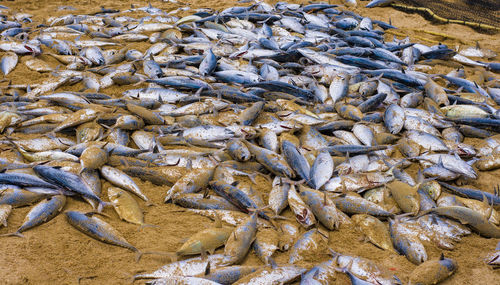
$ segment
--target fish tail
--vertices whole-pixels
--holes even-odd
[[[158,225],[148,224],[141,224],[138,229],[138,231],[141,231],[143,228],[148,227],[152,227],[156,228],[160,227]]]
[[[78,173],[78,175],[81,175],[86,169],[87,168],[81,167]]]
[[[101,213],[104,207],[108,207],[112,206],[112,203],[103,201],[101,200],[98,205],[97,210],[98,213]]]
[[[0,235],[0,237],[16,236],[22,238],[26,237],[21,233],[16,231],[16,232],[4,234]]]
[[[154,278],[156,277],[152,274],[137,274],[133,276],[131,281],[132,283],[136,281],[134,280],[143,279],[149,279]]]
[[[144,253],[139,250],[136,250],[136,262],[139,262],[142,257]]]

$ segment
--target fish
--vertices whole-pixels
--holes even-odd
[[[0,204],[0,223],[5,227],[7,227],[7,220],[12,210],[12,206],[7,204]]]
[[[166,202],[172,199],[176,199],[177,196],[181,194],[192,193],[200,191],[204,187],[208,186],[209,181],[213,178],[215,169],[214,167],[210,167],[206,168],[202,168],[193,170],[187,173],[176,181],[174,185],[169,189],[167,193],[164,201]]]
[[[66,211],[65,215],[68,222],[70,224],[78,230],[91,237],[98,240],[109,244],[126,248],[137,254],[136,260],[139,260],[143,253],[126,241],[124,237],[115,229],[110,225],[104,221],[96,217],[92,216],[89,217],[90,214],[87,214],[75,211]]]
[[[135,200],[129,193],[124,190],[117,187],[108,187],[107,190],[109,199],[113,206],[113,207],[122,220],[124,220],[130,223],[136,224],[142,227],[147,225],[144,221],[144,217],[143,213],[138,204]]]
[[[237,266],[229,266],[211,271],[208,275],[203,274],[199,275],[202,278],[210,280],[216,282],[220,284],[232,284],[237,281],[243,277],[260,269],[261,269],[261,266],[241,266],[235,265]]]
[[[477,179],[486,179],[500,166],[498,155],[500,148],[500,105],[499,63],[494,61],[494,53],[482,46],[449,48],[446,41],[433,46],[397,36],[397,26],[380,21],[362,11],[352,11],[358,1],[343,1],[343,6],[321,3],[305,4],[244,1],[223,10],[194,9],[172,0],[176,9],[170,10],[149,5],[112,9],[100,7],[81,15],[74,10],[38,17],[4,8],[0,23],[2,60],[0,66],[5,82],[0,88],[0,142],[3,146],[0,161],[0,222],[4,222],[13,208],[29,206],[29,218],[13,235],[22,235],[29,226],[42,224],[31,213],[52,218],[61,212],[64,198],[68,203],[67,221],[93,238],[126,248],[139,256],[143,253],[125,239],[129,235],[122,226],[123,235],[109,225],[120,219],[142,229],[155,216],[152,210],[175,207],[163,215],[174,213],[182,225],[184,215],[201,215],[217,221],[215,227],[200,230],[174,252],[163,253],[173,261],[156,271],[135,276],[154,279],[153,283],[282,283],[329,284],[348,278],[355,284],[402,284],[396,276],[379,264],[365,258],[328,251],[324,237],[344,232],[346,228],[357,229],[362,238],[390,254],[397,251],[415,265],[423,263],[410,278],[410,282],[436,282],[452,271],[449,259],[436,260],[431,247],[453,251],[466,235],[476,232],[483,237],[498,236],[497,189],[480,188]],[[112,214],[109,224],[93,213],[74,212],[72,199],[84,199],[97,213],[112,205],[117,215]],[[153,207],[150,185],[154,184],[166,204],[143,212],[141,199]],[[367,8],[395,5],[392,0],[372,0]],[[239,265],[256,256],[266,265],[258,266]],[[444,266],[440,274],[427,278],[427,273]],[[225,244],[224,254],[214,254],[215,250]],[[219,219],[233,227],[219,227]],[[485,262],[496,265],[495,255]],[[417,179],[410,174],[420,167]],[[289,262],[277,265],[274,259]]]
[[[111,183],[124,189],[127,190],[136,195],[146,202],[150,203],[150,201],[142,192],[136,183],[127,175],[120,170],[106,165],[105,165],[100,168],[101,175]]]
[[[500,248],[497,244],[496,250],[495,248],[496,251],[492,253],[488,254],[488,255],[485,260],[487,264],[493,266],[494,268],[498,267],[499,263],[499,250]]]
[[[318,254],[325,250],[326,244],[325,237],[321,234],[317,228],[314,228],[302,234],[297,240],[293,246],[290,250],[290,254],[288,262],[291,264],[297,263],[307,258],[309,254],[314,253]]]
[[[216,249],[226,243],[230,235],[233,233],[234,229],[227,227],[223,227],[219,220],[214,227],[199,231],[189,238],[175,253],[178,256],[185,256],[199,254],[203,255],[207,252],[213,254]]]
[[[252,243],[255,239],[257,230],[257,213],[254,213],[250,216],[232,231],[225,245],[224,252],[225,257],[226,255],[230,259],[224,264],[228,265],[240,263],[247,253]]]
[[[424,246],[419,238],[415,233],[412,228],[403,221],[398,219],[392,220],[392,218],[389,222],[389,230],[392,241],[395,249],[401,254],[406,256],[409,261],[417,265],[427,261],[428,257],[427,252]]]
[[[447,206],[443,207],[439,207],[428,210],[419,215],[433,213],[444,216],[459,220],[461,223],[469,225],[473,229],[483,236],[488,237],[498,238],[500,235],[500,228],[488,221],[488,219],[481,214],[473,210],[466,207],[458,206]]]
[[[12,236],[25,237],[21,234],[27,230],[35,227],[49,221],[58,215],[64,207],[66,203],[66,197],[63,195],[57,195],[46,198],[40,202],[31,209],[26,216],[22,225],[15,232],[2,235],[5,236]]]
[[[291,186],[288,192],[288,203],[292,211],[293,212],[298,223],[306,229],[311,228],[316,222],[316,218],[311,209],[302,199],[298,193],[294,185]]]
[[[302,199],[311,209],[313,213],[316,217],[327,229],[332,230],[339,228],[340,224],[339,212],[336,207],[334,202],[328,197],[326,193],[315,190],[299,184],[299,195]]]
[[[378,219],[372,216],[365,214],[356,214],[351,217],[352,221],[366,238],[369,241],[378,247],[389,251],[396,252],[392,244],[392,239],[391,241],[390,235],[385,225]]]
[[[411,274],[409,279],[409,284],[436,284],[446,279],[455,273],[458,267],[458,265],[456,261],[452,259],[443,257],[445,256],[442,253],[439,259],[429,260],[419,265]]]
[[[310,179],[310,186],[317,190],[319,189],[332,177],[334,168],[334,163],[332,158],[328,151],[321,151],[316,157],[312,166],[311,171],[309,175]]]
[[[297,279],[300,275],[306,271],[306,269],[298,266],[289,265],[287,266],[278,266],[274,268],[265,268],[252,273],[242,278],[233,284],[252,284],[275,283],[287,283]]]
[[[390,272],[388,269],[380,265],[369,259],[357,256],[352,256],[336,252],[330,249],[330,253],[334,257],[332,265],[337,267],[344,268],[348,268],[351,274],[355,276],[357,280],[361,280],[364,282],[374,284],[402,284],[398,277]]]
[[[87,183],[79,176],[70,172],[62,170],[61,167],[53,167],[41,165],[33,166],[33,170],[38,174],[44,178],[57,185],[70,191],[77,193],[98,203],[98,211],[101,211],[103,207],[108,205],[108,203],[103,201],[95,194]]]

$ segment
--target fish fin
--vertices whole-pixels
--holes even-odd
[[[366,235],[362,234],[358,237],[358,239],[359,241],[365,243],[369,241],[368,237]]]
[[[206,276],[210,274],[210,262],[207,262],[207,265],[205,269],[204,275]]]
[[[418,190],[419,187],[424,181],[425,180],[424,177],[422,170],[421,171],[420,167],[417,173],[417,186],[416,186]]]
[[[220,216],[216,211],[215,213],[215,228],[222,228],[222,220]]]
[[[493,207],[494,205],[493,200],[490,207],[491,208],[489,208],[485,218],[487,218],[488,222],[489,222],[492,217],[492,215],[494,211]],[[487,199],[484,193],[483,192],[483,196],[486,204],[488,204]]]
[[[273,269],[278,268],[278,266],[274,259],[271,257],[267,257],[267,260],[269,264]]]
[[[325,232],[318,227],[317,228],[317,232],[322,236],[328,240],[329,240],[329,236],[328,232]],[[319,224],[318,225],[319,227]]]
[[[88,168],[82,167],[81,167],[78,173],[78,175],[80,175]]]
[[[397,215],[395,215],[395,221],[397,221],[401,218],[406,217],[412,215],[414,215],[414,213],[410,213],[412,212],[408,213],[405,213]],[[429,210],[422,212],[418,217],[422,216],[430,212]]]
[[[101,212],[92,211],[90,212],[85,213],[85,216],[90,217],[92,217],[94,215],[100,215],[111,219],[112,218],[108,215]]]
[[[438,224],[437,217],[435,215],[431,215],[431,224],[437,225]]]
[[[208,260],[207,252],[203,247],[202,245],[201,250],[200,255],[201,253],[201,259],[204,260]]]
[[[332,257],[336,257],[340,255],[339,253],[335,252],[332,248],[328,247],[328,251],[329,253]]]
[[[247,174],[247,176],[251,181],[253,184],[257,185],[256,179],[257,175],[258,175],[260,174],[256,172],[252,174]]]

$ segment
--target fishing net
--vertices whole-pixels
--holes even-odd
[[[420,10],[406,8],[406,10],[418,11],[422,12],[428,16],[434,17],[421,8],[429,8],[433,13],[439,17],[447,19],[478,23],[483,24],[500,27],[500,0],[421,0],[399,0],[394,3],[403,6],[407,5],[413,7],[420,8]],[[397,7],[404,10],[404,7]]]

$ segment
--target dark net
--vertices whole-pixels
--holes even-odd
[[[423,7],[428,8],[438,16],[449,19],[473,22],[500,27],[500,0],[399,0],[394,3],[416,7]]]

